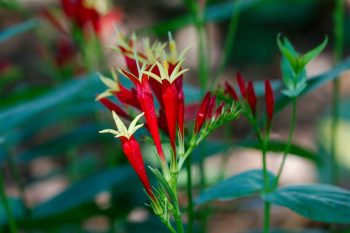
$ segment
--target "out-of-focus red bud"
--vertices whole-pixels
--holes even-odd
[[[237,72],[236,77],[237,82],[242,96],[244,98],[246,97],[247,89],[246,91],[245,81],[241,73]]]
[[[195,123],[194,128],[194,133],[197,134],[200,130],[206,118],[208,109],[209,103],[211,99],[211,95],[208,91],[202,101],[201,106],[200,104],[199,110],[197,114]]]
[[[44,9],[41,13],[42,16],[60,32],[64,34],[67,34],[67,32],[61,23],[48,9]]]
[[[58,41],[58,45],[57,52],[55,58],[57,66],[60,67],[64,66],[65,64],[69,64],[69,63],[73,58],[75,55],[76,51],[72,42],[73,41],[70,41],[68,37],[63,36],[61,37],[60,37]]]
[[[257,98],[256,96],[254,88],[253,83],[252,81],[248,81],[247,96],[247,98],[246,98],[253,114],[254,116],[256,113]]]
[[[272,119],[273,118],[274,108],[274,93],[271,85],[270,80],[265,80],[265,97],[266,109],[268,120],[270,123]]]
[[[226,81],[225,84],[225,93],[227,93],[234,99],[232,100],[238,101],[239,99],[237,94],[233,87]]]

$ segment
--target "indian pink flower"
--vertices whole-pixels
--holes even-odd
[[[122,148],[124,153],[129,161],[131,165],[140,179],[145,189],[149,196],[153,199],[154,197],[149,180],[148,179],[140,147],[133,135],[139,128],[143,126],[143,124],[137,125],[137,121],[145,114],[143,112],[135,118],[130,124],[129,128],[127,128],[115,112],[112,112],[113,116],[117,129],[118,130],[106,129],[99,132],[102,133],[109,133],[114,134],[116,138],[120,138],[122,144]]]

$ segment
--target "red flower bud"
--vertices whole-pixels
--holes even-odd
[[[217,108],[214,115],[215,119],[219,118],[222,114],[224,109],[225,103],[221,103]]]
[[[127,119],[130,119],[130,117],[124,110],[114,103],[108,99],[106,98],[101,98],[97,100],[102,104],[108,109],[115,112],[119,115]]]
[[[265,80],[265,95],[266,109],[268,120],[270,123],[273,117],[274,109],[274,93],[269,80]]]
[[[256,112],[257,99],[254,89],[254,87],[252,81],[248,81],[247,96],[247,98],[246,98],[253,114],[254,116]]]

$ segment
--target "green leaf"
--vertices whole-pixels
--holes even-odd
[[[264,200],[278,205],[286,207],[307,218],[317,221],[335,223],[350,223],[350,192],[348,191],[334,186],[318,184],[310,184],[306,185],[300,185],[281,187],[274,192],[263,195]]]
[[[283,35],[279,34],[277,37],[277,44],[284,58],[289,61],[290,66],[294,69],[297,63],[297,58],[298,56],[295,51],[293,47],[287,38],[281,36]],[[285,44],[287,43],[287,47]],[[287,40],[288,42],[286,42]]]
[[[38,26],[38,20],[34,19],[32,19],[15,25],[8,28],[0,32],[0,43],[4,42],[9,39],[15,36],[25,32],[29,30],[33,29]]]
[[[215,200],[230,200],[245,197],[251,196],[263,191],[264,186],[263,171],[261,170],[251,170],[244,172],[229,178],[215,185],[201,194],[196,201],[196,204],[203,204]],[[271,185],[275,177],[272,172],[268,172],[269,177]]]
[[[308,52],[303,56],[302,57],[302,62],[301,60],[302,66],[305,66],[307,64],[312,60],[318,56],[323,50],[326,46],[328,42],[328,37],[326,36],[324,40],[320,45]]]

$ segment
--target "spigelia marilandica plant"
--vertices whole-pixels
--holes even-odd
[[[123,86],[114,70],[112,72],[112,79],[101,76],[101,81],[107,86],[107,90],[97,96],[97,100],[110,110],[113,114],[118,130],[104,130],[100,133],[112,133],[122,140],[123,150],[135,171],[140,178],[150,199],[154,212],[168,228],[172,232],[176,232],[171,223],[171,216],[175,220],[177,232],[184,232],[177,192],[177,183],[179,172],[192,151],[215,129],[225,122],[236,119],[241,111],[240,105],[234,101],[228,104],[222,103],[217,106],[216,97],[208,92],[202,101],[194,121],[192,135],[188,135],[189,130],[184,130],[189,122],[185,122],[186,109],[183,82],[184,76],[188,69],[183,69],[187,48],[179,56],[175,42],[169,34],[169,44],[156,42],[151,45],[148,39],[143,40],[143,50],[136,49],[137,38],[134,34],[128,39],[118,31],[118,38],[116,50],[123,55],[128,69],[117,69],[119,74],[131,80],[134,86],[129,89]],[[133,134],[142,125],[135,125],[142,115],[145,119],[145,125],[154,142],[161,171],[155,168],[150,168],[158,182],[158,187],[151,189],[144,169],[145,165],[142,159],[140,148]],[[162,144],[160,129],[170,142],[170,158],[166,158]],[[123,124],[119,116],[132,121],[128,129]],[[112,96],[116,97],[124,106],[120,106],[108,98]],[[155,106],[155,96],[159,104],[159,109]],[[143,112],[134,119],[135,112]],[[164,49],[169,48],[169,53]]]

